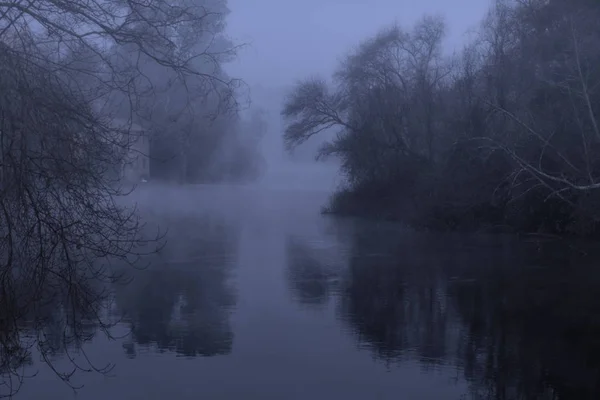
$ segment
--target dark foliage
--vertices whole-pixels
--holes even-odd
[[[444,26],[439,18],[425,17],[408,33],[396,26],[365,42],[346,58],[335,75],[335,88],[328,88],[324,82],[312,79],[297,86],[284,105],[283,115],[287,121],[285,140],[291,148],[324,129],[339,129],[337,139],[324,146],[319,156],[338,156],[347,183],[333,197],[326,211],[406,221],[415,226],[434,229],[534,231],[586,235],[597,233],[599,226],[600,152],[600,45],[600,2],[555,0],[520,2],[496,1],[483,22],[477,39],[466,47],[461,56],[448,58],[441,54]]]

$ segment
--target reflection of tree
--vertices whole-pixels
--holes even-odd
[[[230,273],[231,257],[235,253],[236,239],[230,227],[207,219],[187,219],[169,221],[168,245],[152,260],[149,268],[136,273],[132,282],[118,290],[117,301],[121,309],[131,324],[133,343],[126,343],[125,350],[128,356],[135,357],[135,345],[154,346],[160,351],[170,350],[185,356],[210,356],[230,353],[233,337],[229,321],[229,310],[235,305],[235,298],[227,281]]]
[[[77,370],[105,372],[110,369],[110,365],[99,367],[86,357],[82,345],[92,339],[100,328],[108,334],[111,324],[102,317],[101,311],[105,297],[102,283],[93,280],[71,268],[70,280],[64,279],[65,275],[61,276],[55,275],[44,277],[45,286],[40,287],[30,284],[37,281],[16,274],[10,278],[5,275],[0,286],[0,397],[9,397],[17,392],[27,375],[23,368],[33,364],[31,350],[35,347],[39,355],[60,378],[72,386],[70,379]],[[84,353],[84,363],[79,360],[67,371],[56,369],[54,361],[65,355],[74,362],[74,352]]]
[[[407,359],[418,360],[423,367],[444,363],[459,367],[470,386],[472,399],[600,399],[600,298],[597,294],[600,286],[600,271],[583,267],[586,262],[577,252],[554,242],[523,242],[498,236],[466,237],[396,232],[366,227],[355,233],[347,268],[340,275],[338,310],[341,319],[351,327],[362,346],[370,349],[379,358],[387,362],[400,362]],[[315,297],[324,302],[329,293],[324,267],[309,246],[290,243],[290,257],[297,260],[290,265],[290,275],[312,281],[320,290],[307,289],[294,280],[294,289],[311,299]]]
[[[37,353],[43,362],[68,384],[76,388],[70,379],[76,371],[108,372],[113,365],[95,365],[93,359],[88,358],[83,344],[91,340],[99,330],[111,337],[110,331],[116,313],[108,307],[111,290],[107,290],[120,276],[113,274],[114,265],[106,262],[90,265],[64,262],[58,258],[51,270],[14,264],[12,269],[0,269],[0,397],[12,395],[19,389],[24,377],[30,376],[26,367],[33,364],[32,352]],[[134,340],[142,344],[156,343],[162,349],[169,348],[186,355],[210,355],[230,352],[232,337],[227,315],[223,310],[233,305],[233,295],[225,283],[228,273],[229,257],[233,252],[234,239],[231,230],[221,224],[188,218],[174,222],[170,227],[178,234],[170,236],[171,241],[161,254],[152,254],[156,261],[151,268],[134,272],[136,277],[131,286],[118,286],[118,300],[132,322]],[[57,369],[56,359],[64,357],[71,361],[65,369]],[[135,356],[136,347],[126,342],[126,353]],[[131,265],[125,265],[125,270],[130,270]]]
[[[348,268],[348,276],[344,283],[344,289],[340,304],[341,317],[354,328],[361,343],[368,345],[379,356],[388,361],[399,359],[404,355],[418,356],[425,365],[441,362],[446,355],[447,349],[447,327],[450,311],[447,307],[444,295],[444,288],[436,274],[437,265],[424,258],[418,258],[419,253],[414,244],[402,245],[389,239],[389,232],[370,232],[355,237],[353,252]]]
[[[600,300],[597,295],[600,279],[595,267],[587,268],[584,261],[569,257],[573,253],[553,242],[548,248],[537,248],[532,257],[527,257],[528,267],[498,269],[484,276],[480,273],[472,272],[475,279],[468,283],[453,285],[451,295],[461,316],[464,331],[458,354],[464,365],[465,375],[473,383],[477,398],[510,399],[514,398],[537,399],[600,399],[600,319]],[[557,246],[563,256],[557,266]],[[546,266],[534,268],[530,266]]]
[[[19,328],[19,324],[12,314],[14,309],[12,303],[15,299],[3,295],[0,302],[0,397],[8,397],[18,391],[22,381],[21,368],[32,364],[31,354],[29,350],[30,344],[23,342],[23,332]]]

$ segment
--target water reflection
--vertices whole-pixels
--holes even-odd
[[[578,249],[556,242],[525,241],[499,236],[481,236],[467,237],[409,233],[400,229],[363,226],[355,230],[346,267],[334,277],[310,244],[296,238],[290,241],[290,286],[303,295],[295,297],[302,303],[335,301],[338,319],[353,332],[359,344],[387,364],[417,361],[424,370],[443,367],[458,370],[470,386],[470,397],[476,399],[600,399],[600,298],[597,294],[600,287],[600,273],[590,265],[590,257],[583,257]],[[328,282],[339,280],[338,290],[332,290]]]
[[[116,299],[119,309],[131,327],[131,336],[123,345],[128,358],[135,358],[140,347],[145,350],[172,351],[179,355],[190,357],[224,355],[231,351],[233,335],[229,320],[229,313],[235,305],[235,295],[229,279],[237,251],[238,241],[237,232],[224,222],[208,216],[196,217],[192,224],[189,217],[180,217],[167,219],[170,232],[167,245],[151,259],[149,268],[134,272],[132,283],[118,288]]]
[[[340,277],[346,268],[349,245],[354,227],[354,221],[347,219],[343,220],[331,218],[323,218],[317,226],[317,233],[309,234],[287,233],[284,244],[286,261],[285,274],[288,288],[295,301],[308,308],[321,308],[327,304],[332,294],[339,290]]]
[[[86,349],[93,349],[96,338],[100,332],[112,339],[119,339],[128,358],[134,358],[142,351],[173,352],[178,355],[190,357],[230,354],[234,335],[229,320],[229,313],[236,301],[234,292],[229,280],[238,245],[237,232],[221,220],[198,213],[178,216],[160,213],[147,220],[152,227],[158,223],[169,228],[166,245],[157,253],[144,259],[150,264],[145,268],[135,269],[130,266],[111,266],[111,276],[122,276],[118,282],[108,282],[91,278],[85,272],[73,268],[41,277],[27,271],[20,276],[3,275],[0,287],[0,398],[18,392],[25,378],[34,376],[42,369],[48,368],[69,385],[79,387],[70,380],[76,373],[85,371],[108,372],[118,360],[112,358],[109,364],[98,364],[87,356]],[[115,330],[122,331],[124,327],[129,334],[123,339],[114,335]]]
[[[329,301],[329,296],[337,281],[337,271],[335,267],[328,262],[332,261],[323,257],[328,249],[316,249],[305,242],[299,237],[288,235],[285,242],[285,251],[287,262],[287,267],[286,274],[292,296],[295,299],[301,304],[310,307],[318,307],[323,306]]]
[[[37,354],[58,377],[71,386],[70,379],[76,371],[88,371],[107,372],[112,365],[95,365],[84,357],[66,368],[57,367],[56,362],[62,359],[74,360],[81,351],[82,346],[92,340],[98,331],[109,331],[111,323],[103,318],[103,306],[108,298],[104,282],[90,279],[86,274],[73,268],[44,271],[22,267],[18,272],[13,271],[4,273],[0,285],[0,397],[9,397],[17,393],[26,378],[35,373],[25,373],[26,368],[34,364],[33,351]]]
[[[600,397],[600,300],[597,296],[600,280],[596,265],[590,265],[590,260],[582,259],[576,249],[570,251],[554,242],[536,248],[529,246],[522,251],[522,262],[512,267],[497,268],[484,274],[474,269],[469,273],[474,281],[454,284],[450,293],[460,316],[463,332],[458,354],[463,363],[466,377],[478,385],[474,390],[479,398],[595,399]],[[557,260],[557,246],[564,256]]]
[[[438,235],[412,232],[393,225],[372,224],[356,220],[324,218],[307,208],[300,217],[289,211],[302,202],[295,193],[279,199],[265,192],[252,201],[251,192],[220,188],[211,198],[207,190],[175,207],[155,207],[150,222],[169,226],[167,246],[142,270],[123,269],[133,281],[116,287],[93,283],[73,274],[68,282],[48,277],[42,291],[36,291],[30,280],[14,280],[0,291],[0,368],[7,383],[18,374],[41,371],[34,384],[26,385],[17,398],[63,398],[70,393],[38,360],[37,354],[60,361],[61,372],[71,372],[70,358],[86,349],[94,361],[116,362],[115,379],[88,373],[81,381],[87,385],[77,396],[90,400],[111,398],[195,398],[198,392],[211,399],[246,399],[249,392],[262,399],[327,398],[360,399],[372,398],[457,399],[463,392],[473,399],[600,399],[600,295],[600,269],[590,261],[600,259],[590,251],[587,258],[566,243],[517,240],[500,236]],[[113,342],[96,333],[108,321],[119,322],[113,333],[127,336]],[[243,198],[247,208],[232,207],[235,198]],[[76,361],[88,369],[83,356]],[[235,289],[229,278],[235,272]],[[202,200],[204,211],[196,210]]]
[[[339,308],[340,318],[354,329],[360,342],[366,345],[380,358],[388,362],[411,358],[418,359],[424,368],[432,367],[446,362],[456,331],[455,311],[448,305],[446,281],[449,275],[453,273],[451,265],[441,263],[437,253],[431,249],[431,240],[404,232],[392,232],[385,230],[368,230],[356,234],[353,241],[352,256],[349,261],[347,278],[344,282]]]

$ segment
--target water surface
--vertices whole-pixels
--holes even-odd
[[[120,321],[111,331],[114,340],[90,326],[91,341],[66,344],[51,357],[57,369],[68,370],[71,358],[85,366],[86,357],[95,366],[115,363],[109,374],[77,372],[72,381],[83,386],[76,395],[41,360],[35,347],[23,374],[37,376],[26,379],[16,399],[228,399],[488,399],[599,399],[600,280],[585,245],[501,236],[418,233],[398,225],[328,217],[318,213],[329,192],[298,187],[196,186],[183,189],[143,189],[137,197],[150,222],[169,227],[167,244],[144,270],[125,270],[132,282],[115,287],[107,318]],[[60,341],[61,331],[55,326],[54,336]]]

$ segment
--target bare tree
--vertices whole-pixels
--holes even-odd
[[[435,114],[440,105],[439,93],[445,80],[449,75],[450,69],[441,56],[441,45],[444,34],[444,24],[442,19],[437,17],[425,17],[415,25],[409,33],[396,26],[384,29],[374,37],[366,41],[348,55],[334,76],[334,89],[329,89],[324,81],[312,79],[299,84],[290,95],[282,113],[288,122],[284,138],[290,148],[326,129],[339,128],[338,138],[331,143],[325,145],[320,154],[325,155],[336,154],[341,157],[343,171],[356,182],[383,180],[408,174],[406,164],[418,159],[419,164],[424,158],[433,159],[435,144],[440,128],[435,122]]]
[[[543,3],[529,2],[512,9],[512,22],[505,23],[518,26],[523,32],[518,43],[509,50],[513,60],[525,57],[529,68],[525,68],[523,62],[513,61],[524,75],[530,76],[535,85],[514,107],[498,99],[487,99],[488,105],[493,112],[495,121],[500,121],[501,125],[490,125],[492,130],[502,127],[512,134],[483,138],[490,146],[503,149],[517,165],[513,175],[513,182],[520,182],[523,188],[521,195],[533,190],[544,190],[548,199],[554,197],[578,208],[585,207],[588,217],[599,218],[596,213],[589,213],[593,207],[589,204],[581,204],[582,195],[600,189],[600,166],[596,158],[600,149],[599,100],[600,77],[596,65],[600,58],[596,45],[600,39],[600,31],[597,26],[598,9],[572,4],[570,8],[559,2]],[[505,83],[505,87],[516,86],[519,82]],[[506,30],[514,28],[504,26],[497,28]],[[522,50],[517,55],[515,48]],[[523,186],[523,178],[528,183]]]
[[[409,32],[394,26],[366,41],[347,56],[334,77],[333,86],[316,79],[304,81],[293,90],[284,106],[283,115],[286,119],[285,141],[290,148],[325,129],[339,129],[337,138],[323,147],[321,155],[337,154],[350,183],[337,194],[339,212],[389,214],[431,228],[451,228],[507,227],[517,230],[583,234],[595,232],[600,228],[600,216],[597,211],[600,201],[600,165],[598,161],[600,116],[600,52],[600,11],[597,0],[496,0],[485,18],[476,38],[458,58],[445,59],[439,54],[444,28],[441,18],[425,17]],[[407,199],[414,202],[416,208],[402,214],[398,205]],[[354,210],[343,212],[341,200]]]
[[[38,304],[62,298],[71,321],[79,315],[74,310],[85,310],[86,318],[95,320],[108,334],[108,325],[97,306],[106,295],[102,285],[118,279],[110,263],[135,263],[141,255],[155,250],[159,237],[147,233],[134,207],[124,207],[118,197],[127,194],[114,170],[119,168],[137,138],[130,128],[135,119],[143,118],[144,105],[161,95],[157,79],[146,74],[150,61],[171,71],[170,83],[179,82],[186,88],[217,88],[231,100],[235,89],[236,79],[223,80],[219,62],[233,54],[234,48],[214,50],[223,22],[224,2],[192,0],[105,0],[29,1],[0,1],[0,305],[0,339],[6,353],[23,338],[19,335],[22,320],[39,320]],[[115,93],[128,102],[126,125],[115,126]],[[19,374],[19,369],[10,363],[0,366],[9,378]],[[42,335],[35,342],[41,354],[49,354]],[[85,337],[85,332],[74,322],[71,337]],[[91,360],[88,367],[76,365],[76,369],[98,370]],[[68,383],[72,373],[57,372]],[[43,323],[32,326],[41,335]],[[8,396],[17,388],[10,386]]]

